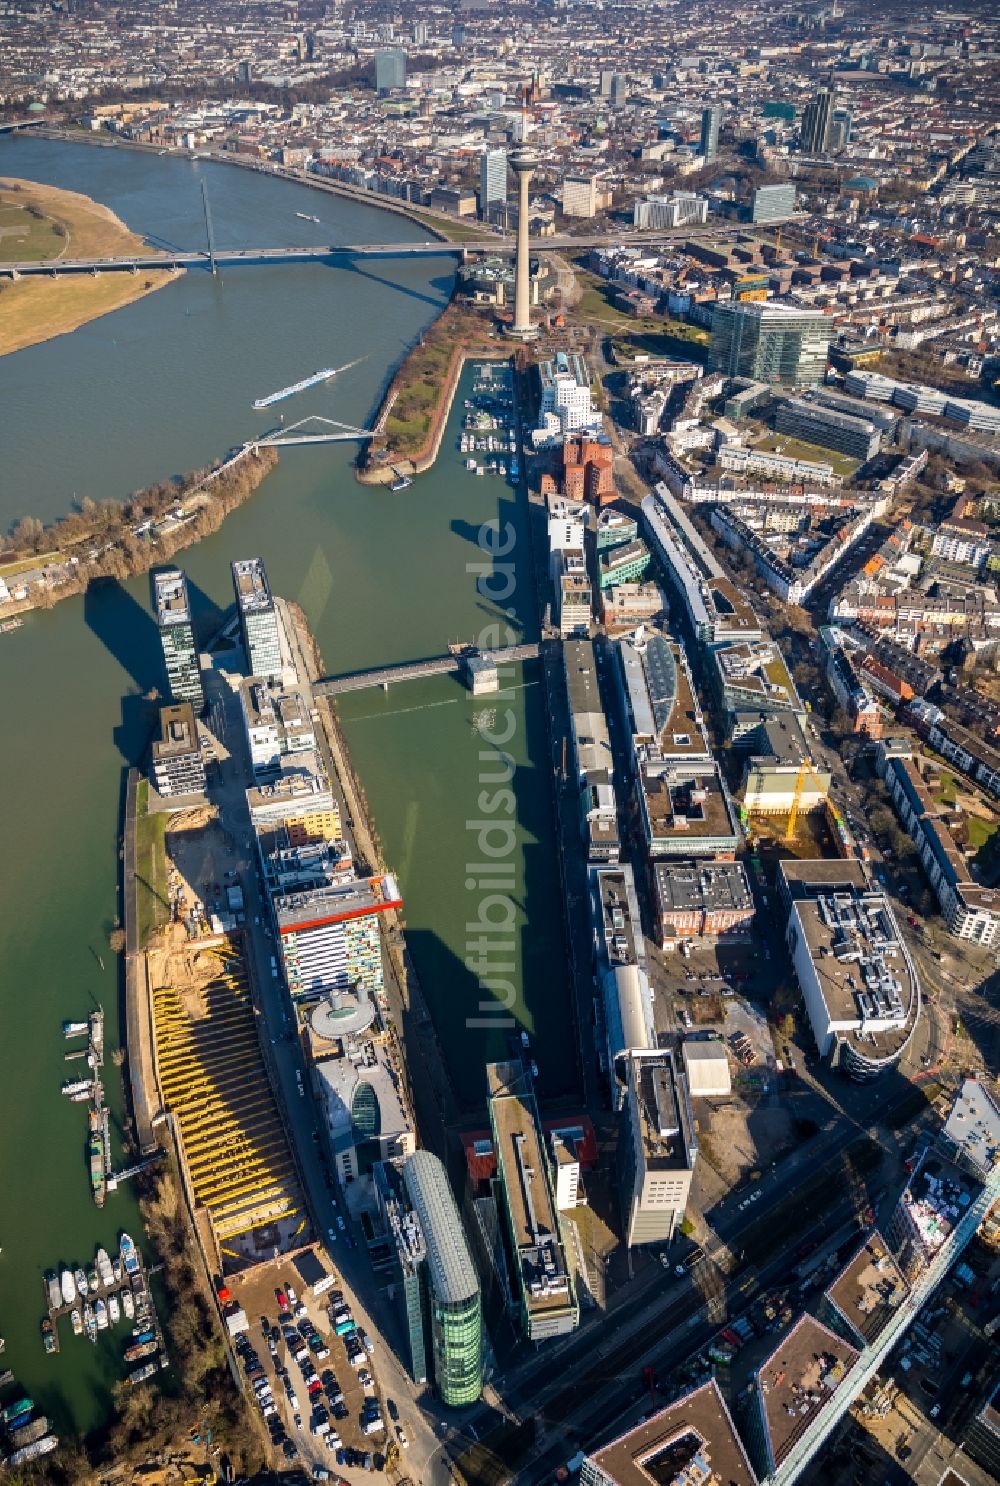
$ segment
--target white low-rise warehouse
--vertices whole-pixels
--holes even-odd
[[[732,1089],[729,1061],[725,1045],[719,1038],[712,1037],[705,1039],[686,1039],[682,1046],[682,1055],[691,1098],[727,1097]]]

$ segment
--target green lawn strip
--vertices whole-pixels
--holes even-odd
[[[980,850],[992,839],[1000,828],[1000,824],[995,821],[985,819],[971,814],[966,816],[966,822],[970,847]]]
[[[35,556],[7,564],[0,563],[0,578],[7,580],[23,572],[38,568],[54,563],[61,563],[65,561],[65,555],[60,551],[54,550],[41,553]]]
[[[417,221],[432,229],[448,241],[462,241],[480,238],[485,241],[491,239],[494,235],[477,227],[475,223],[462,219],[452,222],[417,211],[410,211],[409,215]]]
[[[776,452],[783,456],[809,462],[829,464],[837,475],[847,479],[854,474],[859,466],[859,462],[845,455],[780,434],[774,433],[755,445],[756,450],[770,452]]]
[[[145,947],[154,931],[169,921],[169,909],[165,837],[168,818],[166,813],[149,813],[149,784],[146,779],[138,784],[136,799],[136,898],[138,939],[140,947]]]
[[[66,244],[66,231],[50,217],[34,215],[15,199],[13,193],[0,192],[0,261],[39,262],[58,257]]]

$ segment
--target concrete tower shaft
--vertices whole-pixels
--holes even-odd
[[[531,323],[530,308],[529,217],[529,193],[530,179],[535,163],[535,157],[522,146],[511,156],[510,165],[517,179],[518,195],[518,215],[515,269],[515,291],[514,322],[510,332],[513,336],[524,339],[537,333]]]

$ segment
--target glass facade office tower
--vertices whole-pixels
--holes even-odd
[[[828,148],[833,109],[833,94],[824,88],[819,90],[815,98],[804,110],[800,136],[801,149],[807,153],[822,153]]]
[[[718,152],[718,144],[721,119],[721,110],[716,106],[709,106],[702,111],[701,122],[700,152],[704,157],[706,163],[714,159]]]
[[[378,94],[383,94],[404,89],[406,80],[406,52],[400,48],[386,48],[375,51],[375,87]]]
[[[240,625],[249,675],[261,677],[269,682],[280,682],[282,675],[282,657],[277,614],[262,561],[258,558],[232,562],[232,571],[235,595],[239,613]]]
[[[168,697],[172,703],[189,701],[197,713],[204,710],[205,701],[185,575],[178,569],[168,569],[153,573],[153,599],[165,665]]]
[[[710,368],[727,376],[791,387],[817,385],[824,377],[833,322],[825,314],[780,304],[753,302],[719,303],[715,308],[710,353]]]
[[[469,1405],[479,1400],[483,1382],[483,1338],[480,1289],[457,1207],[441,1160],[424,1149],[415,1151],[403,1165],[403,1181],[420,1225],[427,1252],[424,1273],[435,1385],[443,1403],[451,1407]]]

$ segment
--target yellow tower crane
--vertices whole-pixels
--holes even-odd
[[[805,788],[807,776],[811,776],[824,797],[825,792],[818,774],[811,760],[805,754],[800,762],[797,774],[792,803],[784,839],[789,843],[794,837],[803,794]]]

